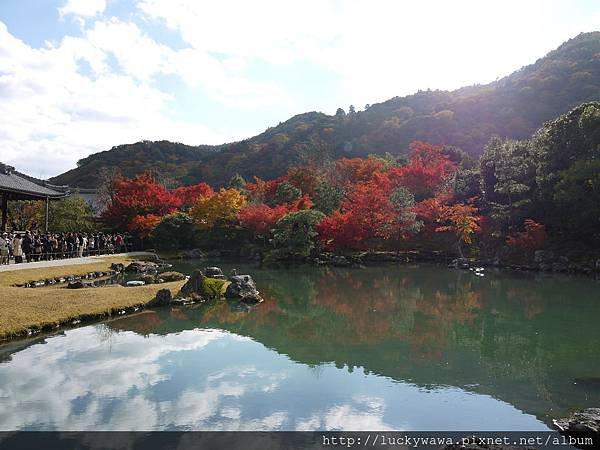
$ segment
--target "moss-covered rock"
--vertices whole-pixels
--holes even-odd
[[[195,301],[199,301],[218,298],[224,296],[226,290],[229,282],[225,280],[206,277],[201,270],[195,270],[192,274],[190,278],[175,297],[182,298],[189,298]]]

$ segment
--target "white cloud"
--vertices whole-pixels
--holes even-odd
[[[103,12],[106,8],[106,0],[68,0],[63,6],[59,8],[59,13],[61,17],[71,14],[76,16],[93,17]]]

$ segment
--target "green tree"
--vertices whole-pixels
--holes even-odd
[[[338,209],[340,203],[343,199],[345,194],[343,188],[342,188],[330,183],[324,182],[317,185],[313,196],[314,208],[322,212],[327,215],[329,215]]]
[[[193,219],[187,214],[183,212],[175,212],[164,216],[159,223],[150,236],[156,248],[163,250],[174,250],[195,248],[197,239],[196,238],[197,231]]]
[[[297,188],[291,184],[287,182],[283,182],[277,187],[276,194],[276,202],[279,204],[285,203],[289,203],[299,199],[302,194],[301,190]]]
[[[272,254],[275,258],[298,258],[303,259],[309,256],[316,246],[317,233],[314,227],[325,218],[325,215],[319,211],[313,210],[303,210],[301,211],[293,212],[286,215],[277,222],[273,231],[273,238],[272,242],[274,247]]]
[[[77,193],[76,193],[58,201],[50,202],[49,209],[49,230],[56,232],[89,232],[94,230],[93,213],[91,206]]]
[[[240,191],[244,189],[244,188],[247,183],[245,179],[238,173],[236,173],[230,180],[228,186],[230,188],[232,188],[240,190]]]

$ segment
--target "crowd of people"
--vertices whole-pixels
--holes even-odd
[[[40,261],[118,253],[127,252],[129,245],[128,236],[124,234],[86,233],[49,233],[30,231],[5,233],[0,236],[0,264],[9,264],[12,258],[17,263]]]

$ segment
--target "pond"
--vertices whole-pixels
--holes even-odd
[[[175,269],[190,273],[193,268],[211,264],[252,274],[266,301],[250,310],[223,301],[186,307],[160,308],[27,341],[16,341],[0,347],[0,430],[522,430],[547,430],[553,418],[581,408],[600,405],[600,284],[588,278],[486,271],[484,276],[432,266],[398,266],[361,268],[258,268],[239,263],[208,261],[175,265]]]

